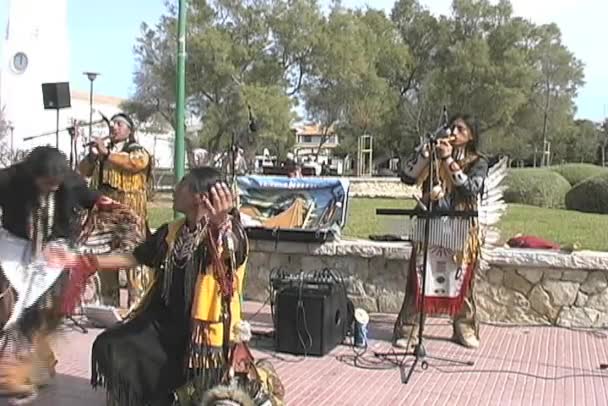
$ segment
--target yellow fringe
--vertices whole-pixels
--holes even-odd
[[[116,189],[126,192],[141,192],[146,193],[147,187],[147,174],[145,170],[135,173],[131,173],[124,171],[107,162],[103,166],[103,178],[102,183],[107,184]],[[91,186],[95,187],[99,187],[98,183],[99,179],[99,169],[100,165],[97,165],[92,176]]]
[[[221,304],[220,287],[213,276],[213,272],[210,265],[204,275],[198,275],[191,315],[194,320],[205,323],[209,328],[205,337],[206,343],[193,343],[199,345],[205,344],[212,347],[221,347],[223,340],[223,325],[221,321]],[[230,334],[233,341],[237,338],[234,334],[234,328],[241,320],[241,300],[247,260],[237,268],[235,282],[235,293],[231,300],[231,311],[232,317],[231,321]],[[153,272],[154,276],[150,284],[147,288],[138,305],[134,307],[127,317],[132,318],[139,314],[149,304],[152,297],[151,293],[159,280],[159,272]],[[170,253],[179,230],[184,224],[185,220],[181,218],[169,224],[166,240],[168,247],[167,253]]]

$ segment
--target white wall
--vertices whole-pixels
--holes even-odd
[[[14,127],[14,140],[15,146],[21,145],[23,138],[56,129],[56,111],[44,111],[41,84],[47,82],[63,82],[69,80],[69,48],[67,28],[67,0],[11,0],[9,4],[9,25],[6,30],[7,36],[3,38],[0,71],[0,107],[4,108],[5,117]],[[28,60],[27,66],[23,72],[18,72],[13,64],[15,53],[24,52]],[[39,141],[44,144],[55,143],[54,135]],[[67,119],[65,115],[60,115],[60,126],[64,126]]]

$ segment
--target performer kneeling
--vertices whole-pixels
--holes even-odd
[[[31,268],[31,264],[41,255],[44,248],[50,241],[65,240],[71,244],[78,238],[80,227],[77,214],[80,209],[91,209],[100,199],[101,195],[88,189],[83,179],[70,169],[65,155],[55,148],[40,147],[33,150],[24,161],[0,171],[0,206],[2,210],[2,227],[0,231],[0,313],[0,341],[0,393],[19,395],[35,395],[36,387],[46,384],[55,373],[56,360],[48,342],[49,335],[56,329],[65,314],[71,311],[79,299],[79,290],[70,289],[74,297],[65,297],[68,278],[62,278],[61,268],[56,270],[55,277],[50,279],[48,274],[34,284],[32,275],[36,270]],[[20,292],[14,281],[23,285]],[[22,284],[24,271],[29,275]]]
[[[234,363],[236,354],[232,345],[236,340],[235,331],[241,319],[241,294],[248,244],[246,234],[233,207],[231,191],[221,181],[221,174],[213,168],[200,167],[194,169],[182,179],[176,188],[174,196],[174,209],[185,214],[185,218],[162,226],[131,254],[113,255],[79,258],[67,258],[76,268],[114,270],[144,264],[156,269],[154,282],[129,322],[103,332],[94,343],[92,353],[92,386],[106,386],[109,405],[171,405],[174,398],[173,393],[190,381],[198,395],[225,381],[228,363]]]
[[[454,339],[466,347],[475,348],[479,347],[479,333],[473,289],[474,273],[478,262],[479,248],[477,225],[474,220],[470,225],[469,239],[462,252],[452,252],[445,257],[452,264],[449,279],[456,281],[447,292],[440,292],[429,281],[433,278],[427,278],[426,309],[420,309],[422,256],[418,253],[420,246],[414,247],[411,258],[405,297],[402,307],[394,327],[393,341],[396,346],[406,348],[418,342],[418,309],[428,314],[449,314],[453,316]],[[440,139],[436,149],[438,157],[438,173],[442,186],[442,190],[434,190],[435,196],[424,195],[422,200],[425,205],[432,198],[436,207],[447,210],[476,210],[478,196],[481,192],[488,169],[488,161],[478,152],[479,134],[474,120],[469,115],[457,115],[450,120],[451,139]],[[421,145],[412,157],[405,161],[400,171],[401,180],[405,183],[423,185],[424,191],[428,190],[429,172],[429,145]]]

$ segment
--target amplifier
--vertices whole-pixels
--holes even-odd
[[[344,340],[348,324],[348,315],[347,300],[344,287],[338,284],[318,282],[303,282],[288,284],[279,291],[276,296],[275,322],[275,339],[276,351],[293,354],[322,356],[329,352]]]

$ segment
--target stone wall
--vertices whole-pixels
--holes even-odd
[[[369,311],[390,313],[398,311],[402,301],[405,284],[405,266],[410,253],[410,244],[381,243],[364,240],[345,240],[323,244],[313,244],[286,242],[273,243],[269,241],[251,240],[250,252],[247,270],[247,277],[245,297],[252,300],[265,301],[268,296],[269,277],[271,272],[282,269],[291,273],[302,271],[321,270],[325,267],[339,271],[343,275],[349,294],[355,306],[364,308]]]
[[[478,273],[475,286],[480,319],[485,321],[521,324],[537,324],[579,327],[608,327],[608,253],[583,252],[570,254],[536,250],[506,249],[500,248],[487,255],[488,266]],[[372,312],[397,313],[400,308],[406,281],[406,271],[411,249],[408,243],[385,243],[362,240],[345,240],[323,244],[313,244],[252,240],[251,245],[245,296],[249,299],[264,301],[268,298],[269,278],[271,271],[282,269],[293,274],[301,271],[320,270],[326,267],[337,270],[344,276],[349,294],[355,305]]]
[[[608,327],[608,254],[596,252],[581,252],[570,254],[547,251],[512,249],[499,249],[488,255],[489,268],[479,273],[476,287],[480,317],[485,320],[523,324],[542,324],[569,327]]]
[[[413,194],[417,189],[416,187],[407,186],[401,182],[399,178],[378,177],[356,178],[352,177],[348,179],[350,183],[350,188],[349,197],[391,198],[411,198]]]

